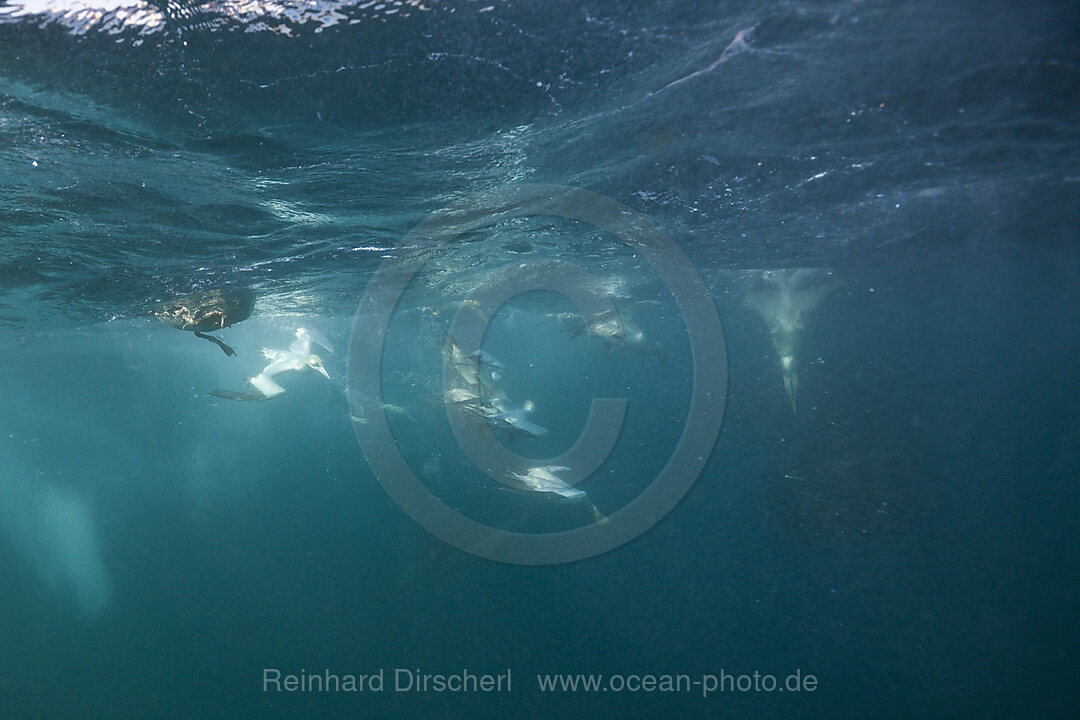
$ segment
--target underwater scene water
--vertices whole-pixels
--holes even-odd
[[[344,0],[0,0],[0,718],[693,717],[1073,717],[1080,659],[1078,519],[1080,508],[1080,6],[1067,2]]]

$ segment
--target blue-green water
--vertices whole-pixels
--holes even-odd
[[[1072,3],[800,2],[364,2],[155,4],[2,2],[0,29],[0,716],[13,718],[650,717],[1069,717],[1076,708],[1080,433],[1080,14]],[[578,562],[536,567],[486,561],[434,538],[387,494],[358,439],[350,333],[362,296],[417,223],[480,207],[493,217],[439,248],[420,247],[425,267],[406,291],[381,346],[387,420],[405,461],[446,504],[497,528],[542,534],[593,523],[586,504],[507,488],[480,472],[457,444],[442,397],[447,305],[554,258],[582,268],[644,335],[643,345],[574,336],[575,306],[552,292],[521,294],[493,316],[484,347],[504,364],[499,384],[548,434],[500,440],[537,463],[573,447],[595,397],[627,397],[627,418],[611,455],[580,487],[602,514],[614,516],[662,471],[691,412],[695,339],[674,291],[642,253],[599,228],[550,215],[507,219],[490,211],[530,182],[594,191],[661,227],[698,272],[724,325],[727,380],[722,430],[692,490],[658,525],[614,550]],[[250,287],[258,297],[252,317],[218,332],[236,357],[146,315],[157,303],[224,285]],[[321,352],[330,378],[290,372],[276,377],[286,392],[265,402],[234,402],[208,393],[239,390],[266,365],[259,348],[287,348],[298,326],[316,329],[334,349]],[[798,692],[619,691],[613,677],[683,675],[695,679],[721,674],[814,674],[817,688]],[[510,692],[396,692],[394,671],[513,673]],[[266,692],[266,671],[386,675],[383,692]],[[542,692],[537,674],[603,674],[606,691]]]

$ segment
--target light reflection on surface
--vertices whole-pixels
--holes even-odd
[[[39,19],[44,23],[58,23],[77,36],[93,31],[114,35],[130,32],[137,36],[145,35],[164,30],[169,20],[190,20],[189,27],[213,29],[239,24],[248,32],[270,31],[292,36],[293,27],[316,23],[315,32],[339,24],[353,24],[367,20],[386,19],[394,16],[407,17],[414,13],[431,10],[424,0],[368,0],[361,2],[353,0],[210,0],[200,3],[183,4],[169,3],[167,12],[143,0],[14,0],[0,6],[0,22],[11,22]],[[135,39],[132,44],[141,44],[141,40]]]

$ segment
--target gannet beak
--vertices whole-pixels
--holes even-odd
[[[316,355],[310,355],[307,365],[317,371],[329,380],[331,378],[323,365],[320,357]]]

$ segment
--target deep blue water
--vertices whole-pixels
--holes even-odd
[[[1072,717],[1079,660],[1077,517],[1080,512],[1080,11],[1070,2],[505,2],[117,3],[0,1],[0,715],[6,718],[591,717]],[[437,539],[389,496],[358,437],[355,342],[380,346],[387,421],[404,460],[447,505],[498,529],[543,534],[591,524],[590,504],[612,520],[665,466],[692,411],[694,322],[643,246],[622,244],[606,229],[549,214],[512,218],[497,214],[529,182],[591,191],[626,207],[665,231],[700,277],[723,326],[726,393],[711,400],[724,425],[692,490],[658,524],[614,550],[572,563],[534,566],[489,561]],[[642,331],[642,345],[575,336],[576,309],[552,290],[520,294],[492,316],[483,347],[503,364],[498,384],[547,435],[499,440],[537,465],[570,449],[587,424],[590,397],[627,397],[627,416],[613,451],[581,486],[589,502],[506,488],[483,474],[457,444],[442,397],[448,303],[533,278],[543,260],[571,263],[595,279],[586,294],[609,300]],[[430,673],[513,673],[511,693],[264,693],[263,669],[347,675],[416,667]],[[701,676],[721,673],[814,674],[814,692],[540,692],[537,673]],[[249,287],[258,297],[251,317],[215,334],[237,349],[235,357],[147,315],[160,302],[218,287]],[[287,348],[298,326],[326,336],[326,373],[277,375],[286,393],[263,402],[232,402],[209,391],[239,390],[266,365],[259,348]],[[350,335],[378,269],[406,257],[423,259],[383,338]],[[445,244],[402,247],[420,222],[485,217]]]

